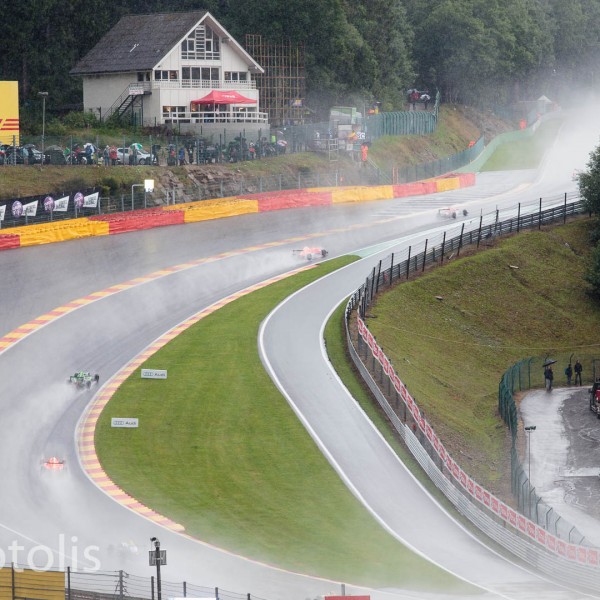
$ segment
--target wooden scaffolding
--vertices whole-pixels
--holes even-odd
[[[260,94],[260,110],[268,113],[271,125],[282,126],[303,123],[306,110],[304,106],[305,96],[305,63],[304,46],[300,44],[292,44],[289,40],[278,43],[272,43],[264,41],[261,35],[246,34],[245,39],[246,50],[264,70],[264,74],[257,74],[253,76]]]

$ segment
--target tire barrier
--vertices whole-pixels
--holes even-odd
[[[341,188],[311,188],[270,192],[208,200],[108,214],[12,228],[9,233],[0,233],[0,250],[43,244],[103,235],[111,235],[166,226],[224,218],[253,213],[304,207],[325,206],[341,203],[357,203],[435,193],[475,185],[475,174],[451,174],[430,180],[399,185],[361,186],[352,186]]]

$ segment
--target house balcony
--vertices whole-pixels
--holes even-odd
[[[175,124],[179,123],[183,124],[224,123],[268,123],[268,113],[245,109],[236,109],[232,110],[204,111],[171,111],[162,113],[162,124]]]
[[[244,81],[239,81],[185,79],[181,80],[155,80],[151,82],[143,82],[144,88],[148,87],[148,92],[152,89],[211,89],[234,90],[243,90],[256,89],[256,83],[254,80]]]

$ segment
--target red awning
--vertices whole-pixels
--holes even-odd
[[[213,90],[205,97],[192,101],[193,104],[256,104],[257,101],[243,96],[235,91],[225,91]]]

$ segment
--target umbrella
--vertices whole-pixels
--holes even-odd
[[[543,367],[546,367],[556,363],[557,361],[553,359],[546,359],[543,364]]]
[[[141,143],[132,143],[130,147],[138,150],[142,150],[143,147]]]

